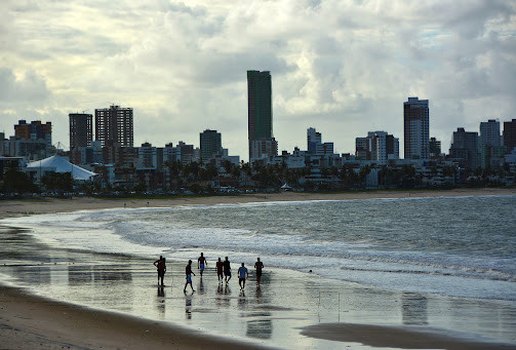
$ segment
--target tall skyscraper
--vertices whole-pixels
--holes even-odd
[[[133,123],[133,108],[122,108],[116,105],[113,105],[108,108],[95,110],[95,139],[101,142],[102,147],[111,146],[115,144],[115,143],[122,147],[133,147],[134,138]]]
[[[206,163],[216,155],[221,153],[222,149],[221,134],[214,130],[210,130],[208,129],[200,133],[200,142],[201,162]]]
[[[516,119],[512,119],[512,121],[508,121],[504,122],[504,126],[503,135],[504,145],[506,149],[506,152],[510,153],[515,147],[516,149]]]
[[[501,164],[505,149],[502,144],[499,121],[491,119],[486,122],[480,122],[480,151],[481,167],[484,169],[497,167]]]
[[[309,154],[316,154],[317,152],[317,145],[322,144],[322,136],[320,132],[317,132],[315,128],[308,128],[307,131],[307,150]]]
[[[70,151],[80,147],[89,147],[92,145],[93,137],[93,118],[92,114],[76,113],[69,113],[69,134],[70,142],[69,140]]]
[[[481,145],[486,146],[496,147],[501,146],[500,123],[493,119],[491,119],[486,122],[480,122],[480,133]]]
[[[248,94],[248,130],[249,152],[249,162],[260,159],[277,155],[277,143],[273,136],[272,89],[270,72],[266,71],[263,72],[251,70],[247,72]]]
[[[404,102],[404,159],[429,159],[429,104],[428,100],[421,100],[417,97],[409,97],[408,101]]]
[[[0,156],[5,156],[7,152],[5,152],[5,134],[6,133],[0,132]],[[0,174],[1,176],[1,172]]]

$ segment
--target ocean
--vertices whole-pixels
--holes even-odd
[[[282,202],[107,209],[38,215],[0,220],[0,281],[20,286],[38,295],[77,304],[185,326],[195,330],[285,349],[339,349],[345,346],[362,350],[371,350],[375,347],[346,342],[342,343],[302,335],[301,330],[316,324],[341,323],[391,326],[481,342],[516,344],[516,195],[451,197]],[[236,276],[229,284],[218,283],[214,267],[215,259],[227,257],[231,260],[234,272],[243,261],[249,268],[251,275],[245,290],[240,292]],[[152,263],[160,254],[167,259],[166,288],[156,288],[156,272]],[[183,292],[185,263],[191,258],[194,262],[194,294]],[[266,266],[261,282],[257,284],[252,266],[259,256]],[[208,269],[200,279],[195,261],[202,251],[208,259]]]
[[[491,196],[315,201],[181,206],[168,208],[114,209],[53,214],[3,220],[3,224],[28,228],[36,238],[55,247],[87,252],[120,254],[151,258],[161,254],[169,259],[183,261],[197,258],[201,250],[210,262],[227,255],[234,264],[244,262],[250,266],[259,256],[266,266],[306,272],[337,281],[344,281],[391,291],[437,294],[441,296],[516,302],[516,195]]]

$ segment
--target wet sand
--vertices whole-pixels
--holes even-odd
[[[260,285],[252,275],[243,294],[234,277],[227,286],[218,282],[213,268],[210,264],[201,283],[199,276],[193,278],[197,293],[182,293],[184,262],[169,261],[165,289],[158,288],[152,262],[126,256],[94,255],[84,253],[52,250],[36,242],[22,230],[0,229],[0,274],[18,276],[12,282],[23,289],[0,286],[0,347],[10,349],[117,349],[163,348],[194,349],[222,346],[226,349],[249,349],[263,347],[298,349],[371,349],[377,347],[412,349],[420,348],[467,349],[516,349],[516,340],[513,334],[516,311],[513,303],[507,304],[390,292],[327,280],[305,273],[268,268]],[[227,197],[188,198],[173,200],[148,200],[150,206],[251,202],[271,200],[345,199],[385,197],[514,194],[513,190],[464,191],[442,192],[383,192],[319,195],[292,193]],[[0,217],[73,210],[118,207],[142,207],[147,205],[146,200],[103,200],[83,198],[71,200],[23,201],[0,202]]]
[[[339,324],[325,324],[306,327],[301,333],[308,336],[339,341],[352,341],[357,342],[375,347],[384,347],[386,346],[407,349],[437,349],[460,350],[502,350],[515,349],[514,345],[506,344],[484,343],[458,339],[448,336],[418,329],[414,329],[388,326],[381,326],[337,323]]]
[[[218,347],[229,350],[246,349],[267,349],[264,347],[226,338],[200,334],[190,329],[174,326],[168,323],[143,319],[97,309],[91,309],[67,303],[62,303],[49,299],[34,296],[16,288],[2,286],[0,290],[0,337],[1,341],[0,348],[5,349],[154,349],[203,349]]]

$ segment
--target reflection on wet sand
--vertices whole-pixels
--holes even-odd
[[[157,306],[158,313],[161,317],[161,319],[163,319],[165,315],[166,305],[165,300],[166,302],[166,296],[165,289],[163,286],[159,285],[157,289],[156,308]]]
[[[193,294],[186,294],[185,292],[185,313],[187,321],[192,319],[192,308]]]
[[[260,310],[265,306],[271,302],[269,294],[263,291],[267,291],[270,286],[271,281],[269,272],[265,272],[261,275],[260,281],[256,280],[256,286],[254,292],[254,303],[250,309],[248,316],[253,319],[247,321],[246,328],[246,336],[259,339],[270,339],[272,335],[273,331],[272,313]]]
[[[182,324],[213,333],[254,339],[263,344],[288,348],[307,348],[330,349],[335,347],[335,342],[328,345],[321,340],[299,336],[299,329],[314,324],[332,322],[366,324],[416,325],[462,331],[481,336],[494,337],[514,342],[514,321],[516,317],[516,309],[509,303],[500,303],[471,300],[467,301],[412,293],[397,293],[338,282],[292,271],[266,269],[259,284],[252,274],[243,293],[233,293],[232,288],[238,288],[238,280],[231,280],[229,284],[219,283],[215,271],[207,270],[202,280],[198,277],[193,280],[199,293],[183,294],[184,272],[184,261],[174,261],[171,256],[166,275],[167,288],[156,288],[155,270],[152,264],[153,259],[57,249],[42,245],[28,235],[11,233],[7,235],[0,230],[1,238],[7,236],[6,244],[0,244],[0,273],[11,276],[16,283],[30,288],[37,293],[49,297],[102,309],[126,312],[145,318]]]
[[[68,267],[68,283],[71,285],[78,285],[88,283],[102,283],[106,282],[113,283],[126,283],[132,281],[132,276],[130,271],[113,269],[113,267],[109,265],[85,265],[72,265]]]
[[[204,295],[206,292],[206,287],[205,285],[202,277],[200,277],[197,286],[197,291],[199,294],[200,295]]]
[[[420,294],[416,293],[402,293],[401,297],[402,313],[402,318],[403,324],[408,325],[428,325],[427,303],[428,304],[427,298]]]
[[[247,328],[246,335],[250,337],[261,339],[267,339],[271,338],[272,334],[272,322],[270,318],[271,314],[269,313],[265,313],[261,314],[256,315],[263,317],[263,319],[251,320],[247,322]]]

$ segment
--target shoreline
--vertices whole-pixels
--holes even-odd
[[[167,322],[142,318],[116,312],[104,311],[53,300],[32,294],[25,290],[0,284],[0,338],[5,339],[3,345],[8,348],[55,349],[65,348],[76,349],[95,348],[114,349],[118,348],[135,349],[143,348],[168,349],[197,349],[213,346],[222,346],[226,349],[258,349],[265,348],[255,342],[251,343],[226,337],[218,337]],[[115,208],[123,208],[125,203],[128,208],[145,207],[167,207],[181,205],[208,205],[274,201],[335,200],[348,200],[382,198],[445,197],[468,196],[515,195],[516,189],[469,189],[467,190],[433,191],[382,191],[351,193],[316,194],[312,193],[288,193],[161,199],[107,199],[85,198],[38,200],[0,201],[0,218],[15,217],[37,214]],[[297,335],[340,342],[340,344],[364,344],[361,349],[380,346],[408,349],[424,348],[417,340],[418,333],[405,328],[396,336],[404,338],[402,342],[393,342],[391,334],[392,327],[380,327],[380,331],[371,324],[352,325],[344,322],[336,325],[330,322],[307,327]],[[470,339],[456,338],[430,334],[427,339],[434,341],[444,348],[457,350],[490,348],[497,349],[516,349],[516,345],[478,342]],[[348,337],[334,337],[346,330]]]
[[[516,188],[482,188],[478,189],[425,190],[413,190],[409,191],[401,190],[392,191],[382,190],[354,192],[323,193],[290,192],[255,194],[202,196],[160,198],[116,198],[75,197],[66,199],[59,198],[0,200],[0,219],[11,217],[20,217],[32,215],[83,210],[91,210],[117,208],[166,207],[186,205],[204,205],[233,204],[259,202],[290,201],[337,200],[393,199],[398,198],[420,198],[443,197],[478,196],[516,195]]]
[[[248,350],[272,349],[267,347],[203,333],[201,334],[187,328],[165,322],[154,321],[125,314],[90,308],[75,304],[63,302],[34,295],[16,287],[10,287],[0,284],[0,309],[2,313],[0,317],[0,337],[2,341],[2,348],[13,349],[119,349],[136,350],[150,348],[158,350],[173,349],[205,349],[213,346],[231,350],[243,349]]]

